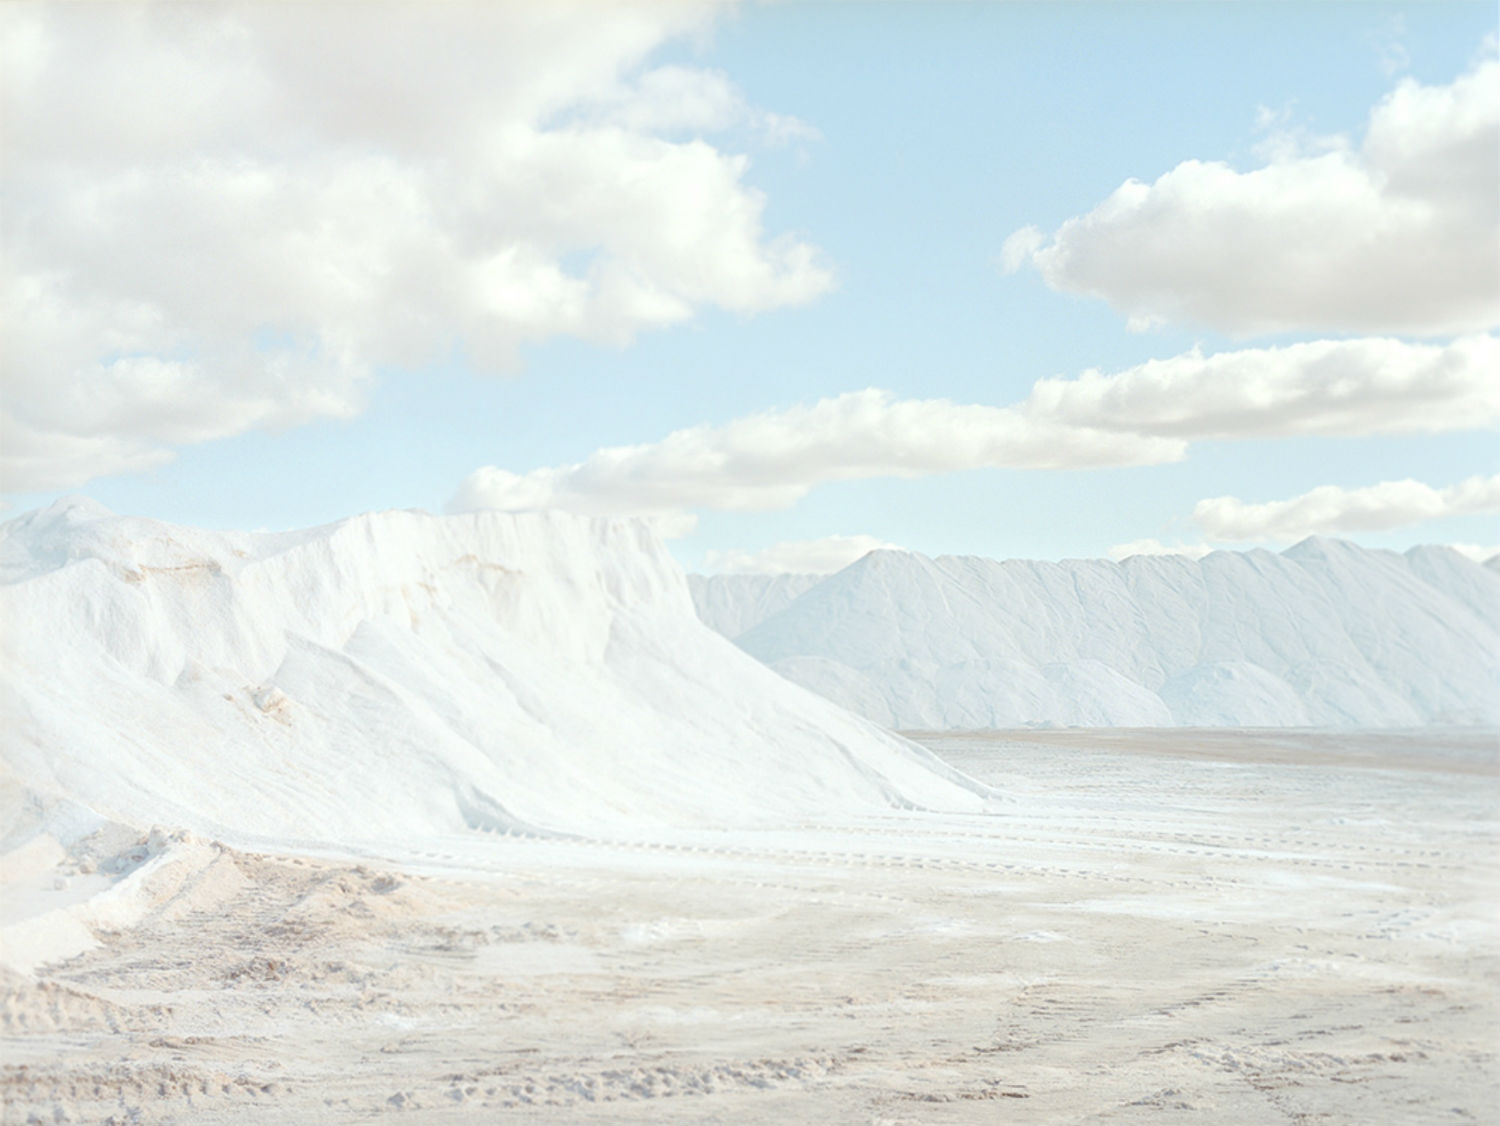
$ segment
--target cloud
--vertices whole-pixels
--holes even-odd
[[[1448,546],[1473,561],[1481,564],[1500,557],[1500,545],[1479,545],[1464,543],[1453,543]]]
[[[721,426],[700,426],[677,431],[655,443],[600,449],[579,463],[518,474],[494,467],[483,467],[467,477],[448,507],[456,511],[487,507],[516,510],[558,507],[585,513],[663,513],[698,507],[729,510],[763,510],[789,507],[819,483],[880,477],[908,477],[991,466],[1052,469],[1152,464],[1179,459],[1185,446],[1178,440],[1054,424],[1012,408],[956,404],[941,400],[897,400],[887,392],[870,388],[787,409],[748,416]]]
[[[899,546],[868,535],[834,535],[818,539],[803,541],[784,541],[754,552],[736,549],[705,552],[705,569],[710,572],[739,574],[752,573],[771,573],[830,574],[840,570],[872,551],[884,549],[903,550]]]
[[[1415,344],[1386,338],[1316,341],[1275,348],[1245,349],[1205,355],[1196,350],[1163,360],[1152,360],[1112,375],[1091,371],[1073,379],[1054,378],[1037,381],[1024,405],[1028,414],[1061,424],[1193,440],[1262,438],[1298,435],[1352,436],[1416,432],[1431,433],[1482,428],[1500,422],[1500,339],[1480,334],[1441,345]]]
[[[749,105],[725,72],[669,64],[646,71],[632,84],[623,83],[583,111],[583,118],[611,122],[637,132],[707,134],[743,127],[770,145],[820,140],[818,129],[792,116],[772,113]]]
[[[1381,531],[1451,516],[1500,511],[1500,476],[1471,478],[1441,490],[1410,479],[1386,482],[1350,491],[1337,486],[1322,486],[1290,500],[1253,504],[1228,496],[1200,500],[1193,510],[1193,520],[1210,539],[1221,542],[1273,539],[1291,542],[1313,534],[1330,535],[1364,531]]]
[[[1264,147],[1270,163],[1245,173],[1220,162],[1186,161],[1149,184],[1130,179],[1091,212],[1068,220],[1042,245],[1029,227],[1007,239],[1001,265],[1030,261],[1054,289],[1105,299],[1139,328],[1160,321],[1198,323],[1238,336],[1289,331],[1450,334],[1490,329],[1500,321],[1500,141],[1500,66],[1490,46],[1481,62],[1447,86],[1427,86],[1406,78],[1371,111],[1360,147],[1343,138],[1308,145],[1285,133]]]
[[[1014,231],[1002,245],[999,257],[999,266],[1004,274],[1013,274],[1023,267],[1039,248],[1045,244],[1047,236],[1041,229],[1032,224]]]
[[[933,400],[898,400],[886,391],[868,389],[789,408],[677,431],[654,443],[599,449],[581,462],[517,473],[490,465],[469,475],[448,505],[450,510],[563,508],[582,513],[676,515],[691,509],[758,510],[788,508],[821,482],[915,476],[983,468],[1080,469],[1159,464],[1180,460],[1196,440],[1466,430],[1492,425],[1500,415],[1495,373],[1500,370],[1500,340],[1474,336],[1442,346],[1383,340],[1330,341],[1206,355],[1196,352],[1139,365],[1113,375],[1089,372],[1077,379],[1041,379],[1024,402],[1004,407]]]
[[[1365,39],[1375,53],[1380,70],[1388,77],[1392,77],[1408,69],[1410,65],[1410,54],[1406,44],[1408,29],[1404,15],[1397,13],[1390,16],[1366,33]]]
[[[162,463],[181,444],[359,412],[374,368],[417,365],[460,349],[482,369],[512,370],[521,344],[562,335],[618,346],[640,331],[679,323],[707,305],[746,314],[809,301],[829,289],[833,277],[813,245],[763,231],[764,196],[744,183],[749,161],[703,138],[734,127],[763,140],[807,139],[808,126],[751,108],[723,74],[677,66],[640,70],[646,54],[668,39],[704,29],[715,9],[705,2],[631,4],[263,5],[0,5],[0,91],[6,128],[2,233],[7,394],[0,419],[3,485],[13,492],[72,486],[90,477]]]
[[[1181,544],[1167,545],[1151,538],[1145,538],[1114,546],[1108,549],[1109,558],[1118,561],[1137,555],[1153,556],[1175,555],[1197,560],[1214,550],[1211,546],[1200,544]]]

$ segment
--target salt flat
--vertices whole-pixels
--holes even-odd
[[[177,833],[139,842],[100,832],[58,858],[6,858],[8,942],[56,901],[131,882],[144,914],[95,931],[93,949],[5,978],[4,1121],[231,1122],[1458,1122],[1491,1120],[1500,1094],[1500,928],[1500,778],[1494,733],[1331,734],[1176,730],[1011,732],[922,737],[941,757],[1008,796],[1001,813],[864,815],[779,830],[639,832],[620,839],[503,837],[480,832],[427,838],[360,856],[233,847]]]

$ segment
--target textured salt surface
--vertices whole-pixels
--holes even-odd
[[[734,575],[692,578],[695,601],[704,619],[783,675],[881,724],[898,728],[977,729],[1039,724],[1095,726],[1293,726],[1377,728],[1500,724],[1500,573],[1444,547],[1421,547],[1401,555],[1315,537],[1283,552],[1216,552],[1201,559],[1158,557],[1045,563],[876,551],[830,577]]]
[[[183,828],[223,838],[310,842],[396,840],[462,830],[578,832],[651,824],[732,824],[903,807],[980,809],[982,790],[916,747],[781,679],[698,622],[681,572],[644,525],[558,515],[382,513],[296,533],[265,535],[209,532],[114,516],[89,502],[73,500],[0,526],[0,643],[4,778],[13,804],[36,825],[70,817]]]
[[[684,579],[642,527],[570,518],[386,514],[285,536],[220,535],[119,518],[79,502],[13,521],[0,531],[5,750],[0,778],[0,1121],[171,1123],[330,1122],[1380,1122],[1483,1121],[1496,1104],[1500,951],[1494,926],[1499,788],[1495,732],[1114,731],[974,734],[935,741],[951,766],[780,679],[697,621]],[[1108,683],[1108,667],[1058,674],[1068,692]],[[1440,576],[1452,561],[1440,555],[1410,564]]]
[[[31,975],[0,971],[0,1023],[7,1038],[0,1087],[4,1121],[179,1123],[805,1122],[944,1123],[1415,1123],[1491,1121],[1499,1097],[1500,943],[1494,924],[1500,859],[1495,734],[1197,733],[1177,730],[948,736],[932,744],[953,763],[1011,796],[1004,814],[869,814],[776,829],[638,831],[608,838],[501,838],[471,832],[392,843],[365,856],[244,850],[187,835],[104,831],[81,838],[33,866],[29,882],[107,878],[114,914],[96,905],[90,947],[45,958]]]

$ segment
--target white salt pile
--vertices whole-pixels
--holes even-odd
[[[449,516],[394,511],[287,534],[216,533],[115,516],[91,502],[75,499],[0,526],[0,609],[5,677],[0,703],[10,807],[82,808],[125,823],[189,828],[219,837],[350,843],[465,830],[598,831],[631,824],[736,825],[898,807],[981,809],[987,792],[916,747],[785,681],[699,622],[682,573],[650,531],[638,523],[547,514]]]
[[[1500,724],[1500,572],[1443,547],[1421,547],[1402,554],[1313,537],[1285,551],[1215,552],[1197,561],[1179,556],[1056,562],[1004,561],[877,550],[828,578],[750,575],[692,576],[694,597],[705,620],[788,678],[886,726],[909,729],[1003,728],[1023,725],[1396,727]]]

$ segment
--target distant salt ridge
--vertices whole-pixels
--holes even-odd
[[[826,578],[825,574],[781,573],[744,573],[707,576],[692,574],[687,576],[695,606],[701,619],[714,630],[732,639],[790,606],[796,599]]]
[[[698,622],[682,573],[644,523],[543,514],[385,512],[291,534],[217,533],[113,515],[89,500],[69,500],[0,525],[0,604],[5,785],[127,821],[181,826],[216,834],[343,843],[477,829],[592,832],[644,824],[741,824],[908,806],[979,809],[985,792],[923,752],[777,677]]]
[[[1419,547],[1400,555],[1315,536],[1283,552],[1215,552],[1197,561],[1180,556],[1137,556],[1124,560],[1006,561],[876,550],[833,576],[691,576],[692,590],[701,616],[784,676],[884,725],[905,729],[958,729],[1030,725],[1145,726],[1170,725],[1385,727],[1500,724],[1500,576],[1493,560],[1481,565],[1446,547]],[[806,580],[800,595],[783,599],[789,577]]]

